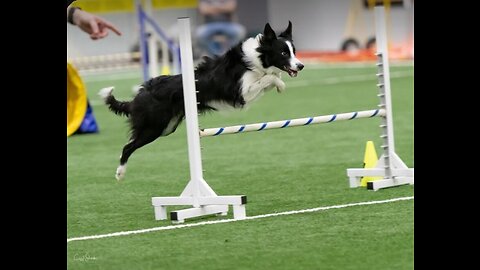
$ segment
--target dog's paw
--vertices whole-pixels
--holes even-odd
[[[114,89],[114,87],[105,87],[107,88],[102,88],[99,92],[98,94],[101,98],[105,100],[106,99],[110,96]]]
[[[117,168],[115,176],[118,181],[120,181],[124,178],[126,171],[126,167],[125,165],[121,165]]]
[[[277,79],[279,80],[276,80],[275,84],[276,86],[277,92],[280,93],[284,91],[286,87],[285,83],[281,80]]]

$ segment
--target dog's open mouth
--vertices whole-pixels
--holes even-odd
[[[296,77],[298,73],[298,71],[291,69],[285,66],[284,65],[284,70],[288,73],[290,77]]]

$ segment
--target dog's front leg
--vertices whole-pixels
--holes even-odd
[[[264,76],[259,80],[259,84],[263,85],[265,90],[270,89],[268,88],[276,87],[278,92],[281,92],[285,90],[285,83],[280,79],[279,74],[268,74]]]
[[[276,88],[278,93],[282,93],[285,89],[285,84],[281,79],[281,73],[272,73],[277,77],[280,82],[279,84],[277,81]]]
[[[252,83],[248,84],[249,83],[244,83],[243,87],[242,92],[243,97],[246,103],[249,103],[255,100],[259,97],[266,91],[273,88],[273,87],[277,87],[278,91],[282,91],[286,88],[284,82],[275,75],[267,74]]]

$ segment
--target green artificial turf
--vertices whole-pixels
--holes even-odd
[[[362,206],[285,216],[92,240],[67,242],[67,257],[68,269],[381,269],[413,269],[413,200],[376,205]],[[202,138],[204,177],[218,195],[248,195],[247,216],[358,202],[413,196],[413,186],[396,187],[375,192],[361,188],[349,189],[346,169],[362,167],[366,141],[372,140],[380,156],[380,118],[373,118],[339,122],[303,127]],[[128,126],[125,119],[108,111],[96,94],[100,88],[112,85],[116,87],[114,94],[120,99],[131,99],[133,85],[140,83],[140,72],[108,75],[83,76],[100,130],[99,134],[75,135],[67,139],[67,238],[172,225],[170,221],[154,221],[151,196],[175,196],[180,194],[189,179],[185,124],[181,125],[174,134],[162,138],[136,151],[130,159],[125,180],[117,183],[114,176],[122,146],[128,141]],[[270,121],[378,108],[375,68],[373,64],[363,68],[309,65],[295,78],[283,77],[288,88],[282,95],[272,90],[246,110],[208,114],[200,118],[200,124],[203,128]],[[409,167],[413,167],[413,68],[408,66],[391,67],[396,151]],[[231,218],[230,212],[227,217],[210,217],[191,220],[186,223]]]

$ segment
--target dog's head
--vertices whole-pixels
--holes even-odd
[[[304,65],[295,57],[296,50],[292,38],[292,23],[289,21],[288,27],[278,37],[271,27],[269,23],[265,24],[264,33],[260,40],[260,45],[257,50],[260,54],[260,58],[263,68],[267,69],[271,67],[275,67],[288,73],[292,77],[296,77],[299,71],[303,69]]]

